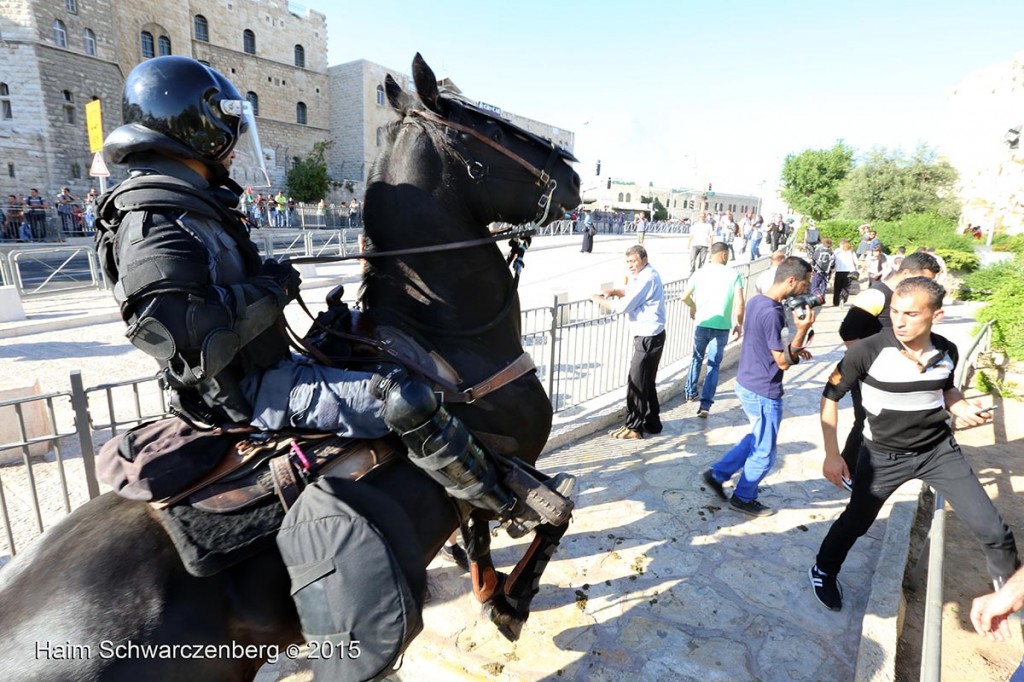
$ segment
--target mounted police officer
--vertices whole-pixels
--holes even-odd
[[[268,185],[251,105],[222,74],[188,57],[164,56],[142,62],[127,76],[123,104],[124,124],[109,135],[103,145],[107,161],[128,166],[129,178],[99,199],[97,247],[128,328],[126,335],[132,344],[158,360],[179,412],[210,424],[247,423],[269,431],[292,428],[328,431],[355,438],[378,438],[393,430],[407,443],[410,459],[455,497],[495,513],[519,534],[545,520],[524,499],[510,492],[499,469],[474,441],[463,424],[439,404],[431,387],[394,366],[380,366],[374,373],[321,365],[289,351],[281,326],[285,306],[299,294],[300,275],[291,265],[261,258],[236,205],[243,188],[229,177],[232,170],[250,186]],[[553,492],[570,494],[572,477],[560,477],[543,483]]]

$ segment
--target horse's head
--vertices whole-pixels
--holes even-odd
[[[560,218],[564,211],[573,209],[580,204],[580,179],[568,163],[576,160],[572,154],[549,141],[479,107],[454,92],[440,90],[434,73],[418,52],[413,60],[413,77],[417,93],[405,93],[389,74],[384,82],[389,102],[407,124],[417,124],[433,131],[432,137],[445,162],[447,174],[443,184],[454,187],[455,193],[473,215],[484,223],[503,222],[518,224],[529,222],[544,224]]]

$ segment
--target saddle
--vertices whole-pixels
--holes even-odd
[[[255,433],[235,444],[214,468],[187,488],[173,495],[150,503],[154,509],[164,509],[182,502],[204,512],[218,514],[237,512],[275,496],[285,510],[289,509],[307,484],[326,474],[350,480],[358,480],[370,471],[393,458],[402,446],[397,439],[360,440],[343,438],[330,433],[304,432],[276,432],[272,433]]]
[[[356,481],[394,458],[401,447],[400,441],[387,439],[367,441],[341,438],[332,433],[255,433],[235,444],[214,468],[185,489],[171,496],[150,502],[151,513],[169,535],[187,571],[198,578],[214,575],[272,546],[288,511],[296,501],[303,489],[321,479]]]

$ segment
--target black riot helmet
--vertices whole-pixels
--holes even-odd
[[[196,60],[181,56],[163,56],[144,61],[135,67],[126,79],[123,100],[124,125],[114,130],[104,142],[104,156],[112,163],[125,163],[129,155],[140,151],[198,160],[216,171],[230,166],[241,155],[246,166],[257,164],[262,170],[263,162],[251,105],[223,75]]]

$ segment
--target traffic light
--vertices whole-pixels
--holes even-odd
[[[712,183],[710,182],[709,181],[707,191],[710,192],[712,191]]]
[[[596,176],[600,176],[601,172],[601,161],[597,159],[596,166],[596,170],[595,174]]]
[[[611,178],[608,178],[607,183],[607,189],[610,190],[611,188],[612,181]]]

